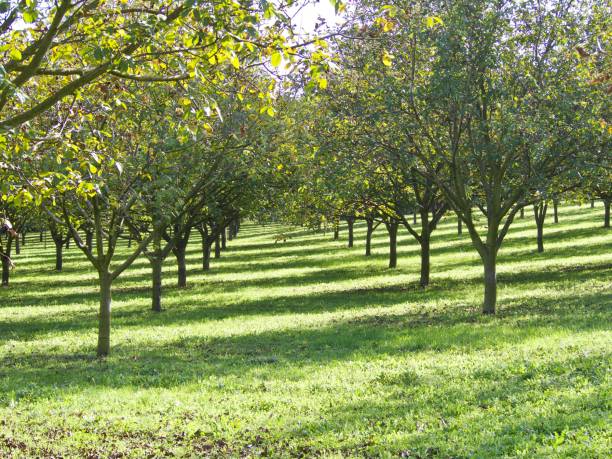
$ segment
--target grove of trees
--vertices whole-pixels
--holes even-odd
[[[0,0],[0,217],[8,220],[19,235],[4,231],[0,237],[3,286],[10,286],[10,275],[20,275],[17,251],[25,250],[20,234],[48,231],[56,248],[55,269],[62,272],[64,248],[73,242],[97,273],[100,299],[97,355],[110,354],[112,283],[141,256],[151,267],[151,310],[162,314],[162,263],[172,256],[178,268],[177,286],[187,286],[186,249],[194,232],[201,236],[202,270],[214,269],[214,260],[239,232],[241,221],[278,222],[332,232],[353,247],[355,222],[366,223],[365,257],[371,254],[371,234],[380,227],[389,233],[389,269],[397,267],[397,232],[406,230],[418,245],[421,258],[419,288],[428,288],[437,270],[430,260],[431,240],[442,217],[457,218],[459,236],[464,230],[483,265],[483,314],[497,311],[497,256],[514,221],[532,210],[538,227],[533,248],[544,252],[545,220],[550,207],[557,222],[559,201],[603,201],[602,227],[609,228],[612,181],[610,105],[610,5],[590,0],[462,0],[332,1],[344,21],[338,27],[319,22],[312,37],[294,33],[293,15],[305,1],[282,1]]]

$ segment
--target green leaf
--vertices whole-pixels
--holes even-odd
[[[22,54],[19,49],[14,48],[10,51],[9,55],[11,59],[16,60],[21,60],[22,58]]]
[[[273,67],[277,67],[281,64],[282,58],[282,57],[281,53],[277,51],[278,52],[274,52],[271,57],[271,64]]]

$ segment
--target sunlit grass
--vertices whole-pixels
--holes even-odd
[[[495,317],[480,316],[482,266],[466,234],[457,237],[455,217],[444,219],[432,240],[432,286],[423,292],[419,287],[419,247],[404,230],[399,237],[399,269],[387,269],[387,237],[382,225],[375,234],[372,257],[363,256],[364,226],[357,226],[355,248],[347,249],[343,227],[341,241],[332,241],[332,234],[315,234],[296,228],[287,242],[274,244],[274,234],[288,229],[273,225],[264,228],[247,224],[207,274],[200,270],[200,243],[195,237],[189,247],[188,288],[176,289],[175,266],[170,259],[164,269],[164,313],[149,312],[149,265],[141,258],[114,285],[112,355],[103,361],[95,360],[97,294],[96,275],[75,247],[66,252],[64,273],[53,273],[53,247],[40,245],[32,234],[17,261],[11,288],[0,291],[0,457],[199,457],[203,456],[342,457],[607,457],[610,453],[610,315],[612,303],[612,233],[602,228],[601,210],[566,206],[560,209],[560,222],[545,227],[545,253],[537,254],[532,214],[516,221],[499,255],[499,314]]]

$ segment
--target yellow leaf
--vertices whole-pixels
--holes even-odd
[[[387,51],[385,50],[383,53],[382,58],[382,62],[384,65],[389,67],[392,66],[392,63],[394,56]]]
[[[326,89],[328,85],[328,82],[326,78],[322,78],[318,80],[319,86],[319,88],[322,89]]]

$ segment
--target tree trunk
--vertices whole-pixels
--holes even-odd
[[[16,235],[18,236],[15,239],[15,253],[16,255],[20,255],[21,251],[20,235]]]
[[[110,273],[99,273],[100,293],[99,325],[98,338],[97,357],[103,357],[109,355],[110,351],[110,337],[111,315],[111,306],[112,298],[111,293],[112,279]]]
[[[24,246],[26,245],[26,232],[24,229],[21,234],[21,245]]]
[[[228,232],[227,239],[228,241],[232,241],[234,236],[233,233],[233,224],[230,224],[227,229],[227,234]]]
[[[216,239],[215,240],[215,258],[218,259],[221,257],[221,252],[220,235],[217,235]]]
[[[594,208],[595,206],[595,201],[596,200],[592,199],[590,201],[591,208]]]
[[[2,249],[0,246],[0,257],[2,260],[2,279],[1,283],[2,287],[8,287],[9,285],[11,262],[10,258],[11,254],[12,238],[9,236],[7,239],[6,249]]]
[[[334,240],[338,240],[339,238],[339,228],[336,226],[334,230],[333,240],[334,238]]]
[[[553,200],[554,221],[554,223],[558,223],[559,222],[558,217],[558,200],[554,199],[556,200]]]
[[[537,222],[537,249],[538,253],[542,253],[544,251],[543,240],[543,227],[544,221],[539,221],[541,222]]]
[[[348,229],[348,248],[352,248],[354,244],[354,217],[353,219],[352,217],[347,219]]]
[[[59,272],[61,272],[63,268],[63,242],[60,238],[60,240],[54,240],[55,244],[56,251],[55,270]]]
[[[87,247],[93,250],[93,231],[87,231],[86,234],[86,243]]]
[[[9,255],[4,253],[0,252],[0,255],[2,259],[2,284],[1,282],[2,287],[8,287],[9,285],[10,271],[10,263],[9,259],[10,259]]]
[[[70,238],[71,240],[70,236],[67,236],[65,243],[65,248],[68,249],[70,248]]]
[[[128,242],[127,247],[130,248],[131,248],[132,243],[132,239],[131,234],[128,238]]]
[[[206,239],[208,238],[203,237],[202,240],[202,254],[203,266],[203,270],[207,271],[210,270],[210,266],[211,246],[211,242]]]
[[[389,268],[397,268],[397,236],[398,224],[396,222],[387,224],[387,226],[389,237]]]
[[[226,250],[227,246],[226,239],[226,234],[225,227],[221,233],[221,250]]]
[[[458,235],[462,235],[462,222],[461,218],[458,218],[457,223],[457,233]]]
[[[367,226],[366,237],[366,241],[365,256],[371,256],[371,243],[374,225],[373,226],[374,223],[372,219],[366,219]]]
[[[521,208],[520,211],[520,217],[521,219],[524,218],[524,208]]]
[[[605,212],[604,213],[604,228],[610,228],[610,212],[611,200],[609,199],[604,199]]]
[[[42,229],[39,234],[39,242],[41,243],[43,242],[44,232]]]
[[[484,273],[484,282],[485,286],[483,308],[482,310],[483,314],[495,314],[496,310],[497,289],[496,270],[496,258],[495,249],[489,248],[488,253],[483,257]]]
[[[413,212],[413,224],[417,224],[417,213],[415,209]]]
[[[180,245],[175,246],[175,253],[177,261],[178,273],[178,287],[186,287],[187,280],[186,265],[186,252],[185,247]]]
[[[421,234],[421,239],[420,243],[421,247],[421,262],[420,281],[420,285],[423,289],[429,285],[430,277],[430,239],[429,235],[425,232]]]
[[[538,253],[542,253],[544,251],[543,240],[543,231],[547,209],[547,202],[541,202],[534,205],[534,214],[536,223],[537,231],[537,249]]]
[[[160,253],[157,253],[148,258],[151,264],[152,272],[152,310],[156,312],[161,312],[162,310],[161,300],[162,292],[162,268],[163,262],[162,257]]]

